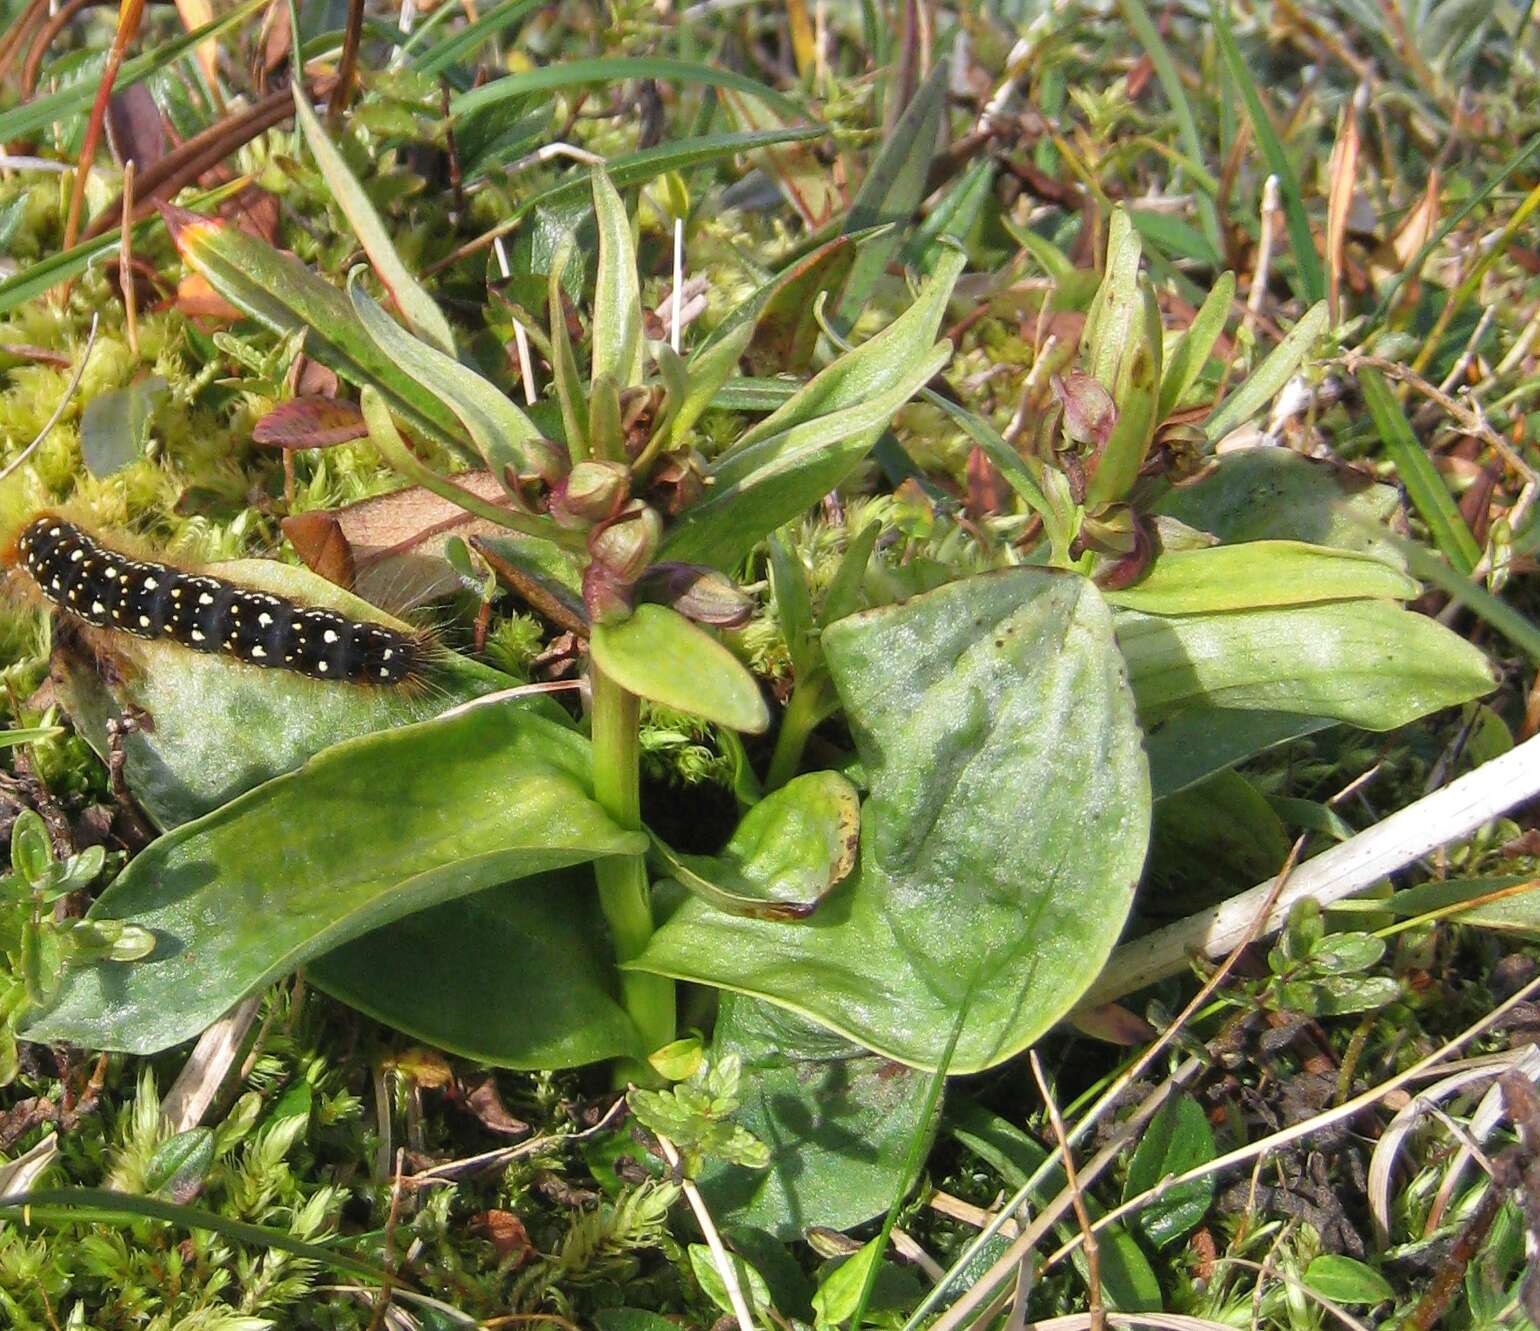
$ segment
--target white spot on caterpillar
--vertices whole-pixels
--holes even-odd
[[[150,617],[146,615],[140,614],[138,622],[140,627],[149,627],[151,623]]]
[[[265,658],[267,654],[264,648],[259,645],[253,646],[251,654],[254,659],[261,659]]]
[[[159,585],[158,580],[152,577],[145,579],[144,586],[145,590],[149,591],[153,591],[157,589]]]
[[[51,581],[51,587],[55,592],[61,589],[61,580],[56,577]]]
[[[104,570],[104,576],[110,580],[117,578],[118,571],[115,566],[109,565]]]
[[[84,553],[81,549],[77,548],[71,552],[70,556],[71,562],[78,562],[84,557]]]
[[[381,668],[378,673],[380,678],[385,679],[389,678],[390,673],[388,669]]]
[[[197,629],[193,629],[190,635],[193,641],[200,642],[205,640],[205,636],[203,632]]]
[[[198,602],[201,606],[213,605],[214,600],[213,596],[205,592],[200,594]]]
[[[93,614],[105,614],[105,608],[103,603],[98,600],[92,603],[91,609]]]
[[[57,525],[54,526],[49,529],[49,536],[56,537],[61,534],[61,528]]]
[[[320,673],[327,673],[328,669],[328,663],[324,660],[322,660],[317,663],[317,668]]]
[[[388,660],[392,658],[395,650],[387,648],[382,655],[382,660]]]
[[[338,641],[338,635],[333,629],[326,629],[323,634],[323,641],[329,645]]]
[[[273,620],[272,616],[264,612],[258,615],[258,622],[259,626],[265,628],[272,624]]]

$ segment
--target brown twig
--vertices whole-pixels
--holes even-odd
[[[332,89],[328,105],[328,117],[334,133],[340,126],[340,121],[349,101],[356,72],[364,13],[364,0],[349,0],[348,14],[343,46],[339,62],[336,83]]]
[[[115,34],[99,84],[87,124],[72,189],[62,246],[66,251],[74,246],[78,238],[87,177],[98,146],[110,96],[128,46],[137,34],[146,0],[122,0]]]
[[[292,94],[286,87],[243,111],[219,122],[187,140],[144,171],[136,181],[135,221],[152,214],[156,197],[168,198],[222,161],[232,152],[284,120],[293,113]],[[83,234],[86,240],[108,232],[118,220],[122,207],[121,197],[113,200],[93,218]]]
[[[32,44],[22,70],[21,83],[22,101],[29,100],[35,93],[42,63],[53,41],[66,26],[85,8],[93,4],[96,0],[69,0],[46,24]]]
[[[14,57],[23,45],[26,35],[39,17],[47,12],[49,0],[31,0],[26,9],[14,21],[9,31],[0,36],[0,79],[4,78]]]
[[[1088,1310],[1090,1317],[1090,1331],[1106,1331],[1106,1311],[1103,1303],[1099,1261],[1099,1249],[1077,1175],[1073,1155],[1056,1102],[1049,1088],[1035,1048],[1029,1052],[1030,1065],[1044,1103],[1062,1158],[1066,1181],[1082,1236],[1082,1246],[1087,1264]]]

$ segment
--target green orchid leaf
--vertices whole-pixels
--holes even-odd
[[[1268,540],[1291,540],[1372,554],[1399,569],[1405,565],[1392,540],[1375,535],[1400,507],[1396,488],[1375,482],[1363,474],[1328,462],[1311,460],[1284,448],[1259,447],[1221,456],[1202,476],[1165,494],[1154,510],[1214,536],[1227,545]]]
[[[804,922],[780,923],[730,916],[692,897],[657,932],[636,967],[768,999],[912,1067],[934,1067],[962,1013],[962,1027],[949,1070],[960,1074],[996,1064],[1024,1048],[1074,1003],[1107,955],[1123,924],[1144,857],[1150,817],[1148,778],[1133,703],[1106,605],[1085,578],[1033,568],[1017,568],[962,580],[902,603],[849,616],[825,628],[822,643],[872,790],[862,810],[861,867]]]
[[[959,250],[948,249],[912,305],[892,324],[830,365],[774,412],[752,428],[710,466],[706,497],[682,514],[665,539],[661,558],[731,570],[761,538],[796,516],[838,485],[870,450],[893,415],[948,360],[951,344],[933,342],[952,288],[966,260]]]
[[[1173,348],[1162,374],[1156,416],[1157,422],[1165,420],[1183,400],[1201,374],[1228,319],[1236,287],[1235,274],[1227,271],[1220,276],[1190,324]]]
[[[741,1104],[734,1119],[772,1149],[767,1170],[710,1162],[698,1182],[712,1212],[724,1225],[752,1226],[785,1241],[801,1239],[812,1225],[845,1231],[883,1213],[904,1181],[906,1157],[914,1133],[934,1131],[920,1119],[928,1076],[862,1049],[781,1008],[736,994],[723,994],[714,1033],[714,1059],[731,1054],[742,1058]]]
[[[178,644],[114,635],[112,654],[102,657],[62,651],[55,659],[61,699],[80,733],[106,759],[110,749],[106,723],[133,715],[141,720],[122,738],[127,786],[155,824],[163,830],[200,817],[264,781],[300,766],[309,756],[338,741],[431,718],[448,707],[518,683],[514,678],[450,651],[436,652],[421,687],[374,688],[312,680],[283,670],[263,669],[220,655],[193,652]],[[219,563],[210,570],[239,584],[410,631],[412,627],[390,617],[306,569],[265,560]],[[531,700],[535,711],[558,716],[561,709]]]
[[[1195,705],[1146,726],[1146,746],[1154,797],[1160,801],[1266,750],[1333,726],[1334,720],[1271,710],[1238,710]]]
[[[305,971],[311,983],[370,1016],[435,1047],[485,1064],[527,1070],[571,1067],[618,1057],[644,1057],[647,1050],[617,998],[613,960],[602,932],[594,927],[599,915],[591,871],[573,870],[537,875],[419,911],[336,948],[311,962]]]
[[[418,339],[397,325],[358,283],[358,268],[349,276],[348,293],[356,318],[382,354],[418,383],[428,387],[435,397],[455,416],[473,442],[481,460],[506,489],[511,489],[514,479],[528,469],[529,459],[522,445],[539,438],[539,431],[522,411],[494,385],[454,357]]]
[[[1373,556],[1292,541],[1266,540],[1161,553],[1140,581],[1120,591],[1105,593],[1108,602],[1119,607],[1163,616],[1373,598],[1411,600],[1421,593],[1415,580]]]
[[[297,120],[330,193],[342,211],[390,296],[416,336],[451,358],[455,350],[453,331],[438,305],[405,266],[372,202],[319,122],[300,83],[292,84]]]
[[[630,220],[619,195],[607,174],[600,169],[592,173],[593,204],[598,227],[598,248],[593,305],[591,381],[607,374],[621,390],[641,384],[643,366],[642,309]]]
[[[717,856],[681,855],[655,839],[653,855],[662,869],[693,894],[730,913],[765,919],[799,919],[810,915],[830,891],[846,878],[855,864],[859,843],[859,794],[846,778],[836,772],[816,772],[797,777],[753,806],[742,819],[723,851]]]
[[[213,289],[241,311],[282,336],[306,329],[304,352],[358,387],[373,386],[412,428],[473,457],[465,430],[436,394],[403,369],[367,334],[347,296],[293,256],[279,251],[260,238],[219,221],[163,205],[167,227],[184,261],[209,282]]]
[[[593,658],[603,671],[629,692],[672,708],[746,733],[761,733],[769,724],[769,711],[753,675],[717,638],[668,607],[644,603],[623,623],[593,626],[590,646]]]
[[[138,1053],[154,1053],[197,1035],[239,999],[331,949],[411,913],[506,882],[605,856],[642,853],[646,837],[619,829],[588,795],[588,747],[573,731],[512,706],[495,705],[352,740],[325,749],[298,771],[281,776],[150,844],[95,902],[86,918],[127,921],[155,932],[157,949],[143,962],[75,967],[66,972],[58,1000],[30,1021],[28,1038]]]
[[[847,213],[842,231],[847,234],[882,228],[862,244],[835,311],[834,324],[843,334],[853,325],[902,240],[902,229],[908,227],[925,194],[927,177],[945,113],[949,74],[939,61],[885,139]]]
[[[1383,601],[1353,601],[1169,617],[1120,610],[1116,630],[1145,727],[1152,727],[1190,707],[1268,710],[1349,722],[1371,730],[1389,730],[1438,709],[1479,698],[1496,686],[1489,663],[1479,649],[1432,619]]]
[[[1216,409],[1203,424],[1204,433],[1210,441],[1216,441],[1255,415],[1274,398],[1308,356],[1329,325],[1329,315],[1326,302],[1322,300],[1312,307],[1266,358]]]

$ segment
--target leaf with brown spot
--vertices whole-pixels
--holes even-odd
[[[843,284],[857,252],[851,236],[842,236],[805,256],[786,273],[758,317],[751,342],[743,355],[754,375],[771,375],[786,372],[800,373],[808,367],[820,333],[813,311],[817,292],[838,290]]]
[[[281,404],[262,417],[253,428],[252,438],[255,443],[285,449],[309,449],[330,447],[366,436],[367,430],[361,413],[356,405],[342,400],[314,396],[297,398]]]

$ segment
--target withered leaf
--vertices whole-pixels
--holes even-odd
[[[252,439],[258,444],[287,449],[305,449],[329,447],[366,436],[367,431],[362,414],[357,406],[347,401],[317,396],[306,396],[284,402],[262,417],[253,428]]]

